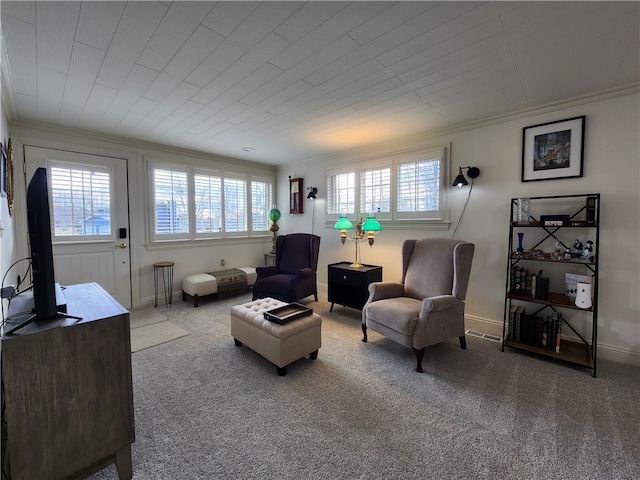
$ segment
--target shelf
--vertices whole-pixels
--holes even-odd
[[[581,266],[596,266],[597,260],[594,255],[590,261],[586,261],[579,259],[555,259],[551,253],[545,253],[541,255],[536,255],[528,252],[524,252],[523,254],[512,253],[509,258],[516,261],[521,260],[544,262],[556,263],[561,264],[569,264]]]
[[[511,227],[518,227],[553,228],[595,228],[599,225],[596,223],[584,221],[571,221],[565,225],[545,225],[538,221],[531,221],[528,223],[523,223],[515,221],[511,221]]]
[[[578,307],[573,303],[571,298],[565,295],[556,293],[548,293],[548,300],[539,299],[524,295],[519,295],[508,292],[507,296],[509,299],[529,302],[543,305],[567,308],[588,312],[593,312],[592,308],[587,309]]]
[[[560,352],[556,353],[555,351],[535,346],[525,344],[509,340],[505,340],[503,345],[513,348],[529,352],[586,367],[590,368],[594,368],[591,352],[591,347],[582,343],[566,340],[561,340]]]

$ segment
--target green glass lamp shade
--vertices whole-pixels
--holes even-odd
[[[381,224],[376,220],[375,216],[369,216],[365,222],[362,226],[362,230],[365,231],[380,231],[381,229]]]
[[[277,208],[273,208],[268,212],[268,216],[271,221],[275,223],[276,222],[281,218],[281,213]]]
[[[349,230],[353,228],[353,224],[348,220],[346,216],[341,216],[337,222],[335,223],[334,228],[337,230]]]

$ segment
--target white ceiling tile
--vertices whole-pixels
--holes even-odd
[[[80,11],[78,23],[75,34],[75,40],[82,43],[104,51],[106,51],[111,41],[126,4],[126,2],[110,1],[97,1],[95,2],[83,2]]]
[[[81,3],[75,2],[36,2],[36,18],[37,64],[49,70],[66,73],[69,65],[75,29]]]
[[[35,1],[2,1],[0,8],[2,15],[10,16],[35,26],[36,19],[35,18]]]
[[[202,22],[202,25],[225,37],[229,36],[260,4],[260,2],[249,1],[235,2],[223,1],[217,3]]]
[[[396,29],[401,29],[406,23],[437,5],[436,2],[406,1],[392,4],[391,6],[366,22],[349,31],[348,35],[356,41],[360,45],[364,45],[385,34]]]
[[[202,106],[201,104],[190,101],[186,101],[166,118],[153,128],[152,132],[153,134],[162,135],[166,134],[177,125],[197,112]]]
[[[75,41],[74,43],[69,70],[64,91],[63,102],[78,107],[83,107],[86,103],[103,60],[104,56],[104,51],[95,48]]]
[[[35,30],[35,26],[13,17],[8,16],[2,13],[2,33],[4,44],[6,48],[8,56],[12,59],[10,67],[13,78],[13,86],[16,94],[24,94],[25,96],[20,98],[36,97],[37,92],[36,37]]]
[[[115,35],[106,53],[103,65],[98,75],[97,82],[103,85],[119,89],[126,78],[165,14],[166,8],[162,4],[154,2],[129,2],[119,24]]]
[[[296,42],[328,20],[332,17],[337,14],[349,4],[346,2],[332,1],[330,2],[313,1],[305,2],[300,8],[281,24],[275,28],[274,33],[291,43]]]
[[[137,61],[141,65],[159,71],[165,67],[174,55],[193,33],[201,21],[213,7],[213,2],[172,2],[170,7],[143,51]]]
[[[201,90],[198,94],[194,96],[194,100],[204,103],[209,103],[218,96],[241,81],[245,80],[250,75],[260,76],[262,72],[267,72],[268,80],[264,81],[258,78],[259,86],[278,75],[282,70],[268,62],[270,58],[282,51],[290,44],[275,34],[269,34],[258,44],[246,52],[232,64],[228,66],[226,70],[219,75],[206,87]]]
[[[77,128],[79,125],[80,119],[84,108],[75,105],[67,104],[63,103],[60,110],[59,117],[59,123],[65,126]]]
[[[294,2],[268,2],[262,4],[252,12],[240,26],[234,30],[206,60],[186,78],[187,82],[203,87],[207,86],[219,75],[271,33],[271,31],[293,12],[297,7]]]
[[[150,130],[180,107],[194,95],[198,87],[184,82],[179,85],[162,101],[141,121],[137,130],[145,135]]]
[[[38,76],[37,83],[38,98],[37,105],[37,112],[39,121],[56,123],[59,112],[61,107],[66,76],[62,73],[55,71],[42,69]]]
[[[141,96],[127,113],[118,125],[118,130],[122,132],[126,136],[130,136],[134,131],[137,135],[137,126],[158,106],[158,102],[142,97]]]
[[[213,52],[216,48],[225,38],[206,27],[201,26],[196,29],[193,35],[189,38],[158,76],[145,94],[145,97],[160,101],[179,84]]]
[[[122,119],[138,100],[157,76],[158,72],[139,65],[135,65],[125,80],[122,86],[118,91],[118,93],[108,108],[106,114],[115,118]]]

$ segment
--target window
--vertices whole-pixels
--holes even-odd
[[[374,213],[378,214],[391,212],[391,171],[390,167],[361,170],[360,177],[360,211],[363,213]]]
[[[261,179],[248,174],[241,174],[151,162],[153,218],[152,238],[154,242],[170,240],[192,240],[269,234],[268,211],[273,202],[273,190],[274,180],[265,178]]]
[[[195,208],[196,234],[210,234],[213,232],[222,233],[222,187],[222,180],[220,175],[194,174],[195,196]]]
[[[80,165],[51,162],[51,202],[53,229],[53,238],[59,240],[73,237],[83,241],[102,238],[111,236],[111,210],[112,190],[111,186],[112,178],[111,171],[106,168],[98,168]]]
[[[273,199],[273,184],[265,180],[252,180],[251,185],[251,224],[253,232],[265,232],[269,230],[270,226],[269,224],[268,213],[271,208]]]
[[[345,215],[364,218],[372,212],[379,220],[398,221],[410,221],[433,225],[448,223],[448,212],[446,206],[446,147],[436,149],[405,153],[369,160],[338,169],[327,171],[327,221],[334,221],[340,215]]]
[[[154,231],[155,235],[171,235],[176,238],[183,237],[189,233],[189,195],[186,171],[179,171],[163,169],[155,169],[153,175],[154,189],[154,202],[153,209],[155,221],[154,224]]]
[[[349,214],[355,212],[355,172],[329,174],[327,177],[327,190],[328,194],[327,203],[327,213],[332,214]]]

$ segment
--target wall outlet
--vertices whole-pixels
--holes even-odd
[[[220,265],[223,266],[225,266],[225,259],[221,259],[220,261]]]

